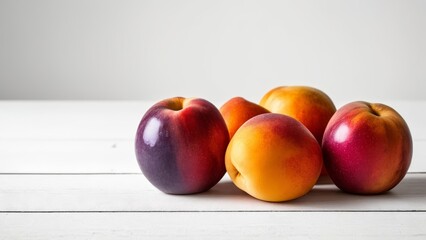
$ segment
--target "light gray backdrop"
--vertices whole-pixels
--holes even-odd
[[[394,0],[344,1],[340,0],[330,1],[305,0],[299,1],[275,1],[225,0],[211,1],[189,0],[123,0],[0,0],[0,99],[143,99],[156,100],[177,95],[203,97],[213,101],[226,99],[238,95],[256,101],[270,88],[280,85],[310,85],[321,89],[337,100],[426,99],[426,1]]]

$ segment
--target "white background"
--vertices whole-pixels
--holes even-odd
[[[250,1],[144,0],[125,1],[97,0],[0,0],[0,99],[126,99],[157,100],[178,95],[202,97],[214,101],[220,101],[239,95],[257,102],[266,91],[278,85],[310,85],[321,89],[336,101],[365,100],[425,100],[426,80],[426,1],[391,0],[375,1],[317,1],[313,0],[297,1]]]

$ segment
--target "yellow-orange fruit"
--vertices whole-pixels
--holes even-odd
[[[228,146],[225,157],[225,163],[228,174],[237,187],[258,199],[266,201],[277,202],[291,200],[302,196],[308,193],[316,183],[320,174],[322,165],[322,155],[320,146],[310,131],[298,121],[290,117],[281,114],[267,113],[252,118],[243,124],[237,131],[231,140]]]
[[[260,101],[260,105],[274,113],[278,113],[290,116],[298,120],[310,130],[320,144],[321,143],[324,132],[328,122],[336,111],[336,108],[329,96],[320,90],[312,87],[304,86],[281,86],[271,90],[264,95]]]
[[[268,110],[257,104],[249,101],[241,97],[235,97],[230,99],[222,105],[219,110],[223,117],[228,128],[230,139],[234,135],[238,128],[244,123],[251,118],[258,115],[269,112]]]
[[[320,144],[322,143],[323,134],[328,123],[331,118],[336,111],[336,107],[330,97],[325,93],[318,89],[307,86],[281,86],[270,90],[262,98],[259,104],[270,111],[270,112],[283,114],[295,118],[308,128]],[[321,175],[327,175],[325,168],[324,166]]]

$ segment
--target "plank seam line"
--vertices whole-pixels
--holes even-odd
[[[49,172],[34,173],[30,172],[26,173],[22,173],[17,172],[13,173],[0,173],[0,175],[140,175],[143,173],[139,172],[133,172],[135,173],[129,172],[116,172],[118,173],[112,172],[111,173],[105,172],[96,172],[78,173],[66,173],[56,172],[48,173]]]
[[[139,210],[131,211],[120,210],[114,211],[108,211],[110,210],[102,211],[90,211],[92,210],[84,211],[58,211],[54,210],[50,211],[0,211],[0,214],[85,214],[120,213],[124,214],[129,213],[426,213],[426,209],[422,210],[163,210],[159,210],[137,211]]]
[[[52,172],[53,173],[45,172],[37,173],[27,172],[19,173],[21,172],[3,173],[0,172],[0,175],[142,175],[142,173],[140,172],[97,172],[77,173],[70,173]],[[414,174],[426,174],[426,172],[408,172],[407,175]]]

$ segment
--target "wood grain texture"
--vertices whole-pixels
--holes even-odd
[[[61,139],[81,140],[96,139],[134,139],[134,135],[137,127],[143,115],[154,102],[138,101],[0,101],[0,139],[23,139],[27,140],[34,139],[52,139],[56,140]],[[421,113],[426,107],[426,101],[397,101],[379,100],[375,102],[384,103],[394,108],[403,116],[410,128],[415,140],[426,140],[426,114]],[[336,103],[337,108],[346,103]]]
[[[137,163],[134,150],[134,141],[125,139],[73,140],[64,139],[66,140],[0,140],[0,173],[139,173],[141,172]],[[426,141],[414,141],[414,152],[409,172],[426,172],[426,157]]]
[[[328,212],[232,212],[205,212],[199,213],[189,212],[157,212],[155,213],[45,213],[0,214],[0,239],[12,239],[16,240],[27,239],[35,240],[48,239],[66,240],[77,239],[100,239],[104,240],[129,239],[249,239],[379,239],[397,240],[404,239],[414,239],[423,240],[426,236],[426,229],[423,225],[426,221],[426,213],[400,212],[366,212],[362,213]]]
[[[412,132],[414,143],[414,152],[410,172],[398,186],[388,193],[370,196],[351,195],[341,192],[327,179],[322,179],[309,194],[293,201],[281,203],[268,203],[253,198],[235,187],[227,175],[212,189],[204,193],[193,195],[168,195],[160,192],[151,185],[141,173],[135,159],[133,143],[136,128],[145,111],[151,106],[152,102],[130,101],[0,101],[0,239],[219,239],[403,239],[426,239],[426,233],[426,135],[426,114],[421,110],[426,109],[426,102],[404,101],[383,102],[395,108],[406,120]]]
[[[309,193],[303,197],[292,201],[280,203],[271,203],[257,200],[236,188],[227,176],[213,188],[205,193],[190,195],[168,195],[157,190],[146,180],[142,174],[123,174],[57,175],[25,175],[0,175],[0,212],[54,212],[93,211],[98,212],[107,211],[130,212],[134,211],[139,212],[183,211],[188,212],[219,211],[346,211],[426,211],[426,174],[410,174],[394,189],[386,194],[366,196],[348,194],[339,190],[330,181],[319,184]]]

